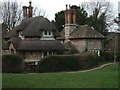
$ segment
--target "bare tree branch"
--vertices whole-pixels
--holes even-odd
[[[46,16],[46,12],[40,8],[36,7],[34,7],[33,10],[33,16],[41,16],[45,17]]]
[[[112,8],[112,4],[111,3],[106,1],[107,0],[95,0],[92,2],[86,2],[82,3],[82,6],[85,8],[89,15],[95,15],[93,16],[97,19],[103,15],[106,17],[106,22],[107,28],[112,29],[110,27],[110,25],[113,25],[114,25],[114,21],[113,23],[114,18]],[[112,26],[111,27],[112,27],[113,30],[114,28]]]
[[[7,26],[7,31],[9,31],[13,29],[22,19],[21,17],[22,13],[22,10],[20,8],[20,4],[19,6],[17,2],[13,2],[8,0],[7,2],[0,2],[1,3],[0,8],[1,13],[0,11],[0,17],[3,17],[1,18],[3,23]]]

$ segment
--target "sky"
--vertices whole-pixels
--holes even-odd
[[[56,13],[62,10],[65,10],[66,7],[65,6],[66,4],[77,5],[79,6],[82,2],[86,2],[95,1],[93,0],[30,0],[32,1],[32,5],[37,7],[41,9],[43,10],[41,11],[44,11],[46,15],[45,16],[51,21],[52,19],[53,21],[55,17],[55,13]],[[118,9],[118,3],[120,0],[108,0],[106,1],[110,1],[113,5],[114,12],[112,12],[116,14],[114,15],[117,15]],[[29,5],[29,0],[18,0],[18,1],[22,6],[26,5],[24,6]]]
[[[94,1],[96,0],[10,0],[13,1],[18,1],[16,2],[20,3],[20,5],[24,6],[28,6],[29,5],[29,1],[32,1],[32,5],[33,7],[37,7],[40,8],[44,13],[45,11],[45,17],[47,17],[50,21],[54,20],[55,16],[55,12],[56,13],[62,10],[65,10],[66,7],[64,6],[67,4],[75,5],[80,6],[80,4],[83,2],[87,2]],[[106,1],[110,1],[113,5],[114,12],[112,13],[115,13],[116,16],[118,12],[118,3],[120,0],[108,0]],[[6,0],[1,0],[4,1],[8,1]]]

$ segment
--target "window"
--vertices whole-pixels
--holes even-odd
[[[47,31],[44,31],[44,35],[47,35]]]
[[[51,54],[50,53],[49,51],[45,51],[41,53],[42,58]]]
[[[48,31],[48,34],[51,35],[52,35],[51,31]]]
[[[52,36],[52,31],[44,31],[43,34],[43,36]]]

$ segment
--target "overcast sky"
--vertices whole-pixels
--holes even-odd
[[[65,10],[65,6],[66,4],[77,5],[79,6],[82,2],[86,2],[95,1],[93,0],[30,0],[32,1],[32,5],[42,9],[44,12],[45,10],[46,16],[50,21],[53,20],[54,20],[55,14],[56,13],[62,10]],[[120,0],[106,0],[109,1],[113,4],[114,13],[117,13],[118,9],[118,1],[120,1]],[[14,1],[18,1],[22,6],[26,5],[25,6],[29,5],[29,0],[11,0]],[[1,0],[4,1],[6,0]]]

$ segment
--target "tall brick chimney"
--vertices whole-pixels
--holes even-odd
[[[77,25],[76,24],[76,10],[75,9],[71,9],[69,4],[69,8],[68,5],[66,5],[66,9],[64,13],[65,15],[65,28],[64,26],[65,30],[65,36],[66,40],[69,40],[69,37],[72,32],[73,31],[74,31]]]
[[[31,2],[30,0],[28,9],[29,15],[28,16],[29,18],[32,17],[32,11],[33,7],[31,6]]]
[[[27,6],[23,6],[23,17],[26,18],[27,16]]]
[[[65,24],[76,24],[76,10],[75,9],[71,9],[69,4],[69,8],[68,10],[68,5],[66,5],[65,16]]]
[[[33,7],[31,6],[31,2],[30,0],[28,8],[27,6],[23,6],[23,19],[29,18],[32,17],[32,11]]]

